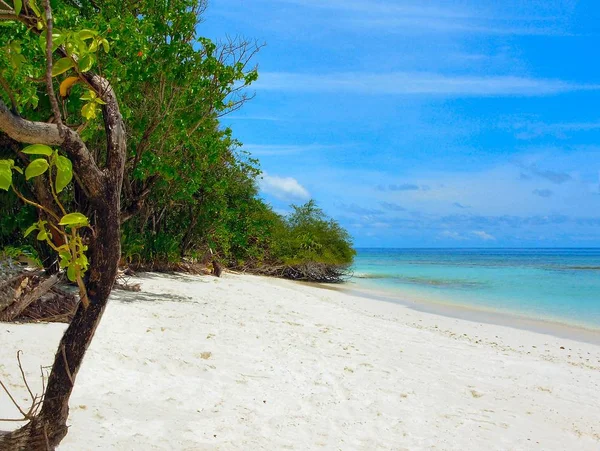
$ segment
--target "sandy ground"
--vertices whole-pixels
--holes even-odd
[[[411,310],[407,307],[285,281],[228,274],[223,278],[150,275],[141,277],[142,293],[115,292],[79,376],[71,404],[71,429],[59,450],[309,450],[491,449],[600,450],[600,346],[502,326],[483,324]],[[0,377],[22,402],[27,397],[16,366],[15,354],[20,348],[30,383],[40,390],[39,366],[50,365],[63,325],[18,325],[0,324]],[[0,392],[0,417],[17,415],[6,396]],[[16,423],[0,423],[0,429],[14,429]]]

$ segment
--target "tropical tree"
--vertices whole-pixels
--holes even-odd
[[[35,2],[15,0],[10,6],[4,2],[0,19],[11,22],[2,29],[12,31],[10,42],[4,44],[4,58],[10,58],[12,66],[11,86],[6,79],[7,71],[3,70],[4,99],[8,97],[11,103],[10,108],[0,99],[0,129],[16,146],[27,143],[55,147],[70,161],[78,185],[90,206],[93,232],[89,244],[89,269],[85,284],[89,302],[80,303],[73,319],[61,339],[47,383],[46,391],[39,412],[23,416],[29,421],[25,426],[0,436],[0,449],[53,449],[67,433],[68,403],[80,365],[102,316],[116,276],[120,252],[120,197],[127,151],[125,127],[115,92],[109,81],[92,70],[99,51],[109,49],[108,41],[94,30],[63,29],[56,33],[50,1],[45,0],[43,10]],[[88,99],[81,112],[90,120],[93,112],[101,116],[104,126],[104,146],[91,148],[85,142],[80,131],[67,124],[55,93],[54,80],[59,74],[69,74],[68,83],[84,85]],[[42,121],[33,113],[31,118],[21,117],[26,104],[37,103],[38,92],[31,78],[41,78],[45,84],[46,95],[53,115],[52,120]],[[55,207],[42,204],[49,212]],[[25,154],[17,154],[24,160],[28,159]],[[43,53],[38,50],[41,41]],[[47,181],[46,186],[54,182]]]

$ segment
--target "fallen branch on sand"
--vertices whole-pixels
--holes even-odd
[[[141,287],[139,283],[135,284],[130,282],[131,277],[127,277],[135,273],[128,269],[124,271],[119,271],[119,273],[114,284],[114,288],[126,291],[138,292],[141,291]]]
[[[55,275],[48,277],[41,272],[24,270],[6,280],[0,282],[0,322],[69,322],[78,303],[78,297],[60,289],[56,286],[60,281],[59,277]]]
[[[23,313],[33,302],[37,300],[57,284],[59,280],[56,274],[45,279],[41,274],[29,273],[23,273],[12,280],[10,284],[6,287],[5,298],[12,296],[12,302],[4,304],[4,308],[0,312],[0,321],[12,321]]]
[[[346,266],[340,266],[321,263],[305,263],[298,265],[290,265],[264,266],[254,269],[249,270],[248,272],[262,275],[278,277],[294,280],[327,283],[342,283],[351,275]]]

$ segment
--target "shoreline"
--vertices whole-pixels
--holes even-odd
[[[594,328],[587,325],[571,323],[549,318],[538,318],[515,312],[511,312],[464,304],[460,304],[424,296],[419,296],[399,290],[395,293],[390,290],[378,290],[362,286],[356,282],[347,282],[335,285],[329,284],[309,283],[303,282],[309,285],[324,288],[371,300],[376,300],[399,305],[416,311],[479,323],[509,327],[521,330],[550,335],[559,338],[569,339],[600,346],[600,328]]]

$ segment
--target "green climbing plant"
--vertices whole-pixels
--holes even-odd
[[[48,146],[40,144],[35,144],[22,149],[23,153],[34,157],[26,167],[24,171],[11,159],[0,160],[0,189],[7,191],[12,190],[24,203],[29,204],[46,213],[48,220],[40,219],[29,227],[24,233],[25,238],[37,231],[37,240],[46,242],[58,255],[60,267],[66,271],[68,279],[78,285],[82,303],[86,308],[89,303],[83,277],[89,266],[86,252],[88,248],[80,232],[85,228],[91,229],[88,218],[80,212],[67,212],[58,195],[72,182],[73,174],[72,164],[70,160]],[[51,192],[60,215],[38,203],[24,196],[13,183],[13,178],[15,173],[25,177],[28,181],[47,173]]]

